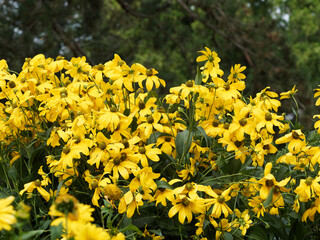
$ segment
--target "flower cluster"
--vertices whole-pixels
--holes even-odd
[[[282,99],[294,99],[295,88],[279,96],[267,87],[253,97],[244,98],[245,83],[244,66],[237,64],[231,68],[229,76],[224,80],[217,53],[206,48],[196,60],[203,63],[195,79],[170,89],[170,93],[160,100],[155,90],[161,86],[165,87],[165,81],[159,78],[155,69],[147,68],[137,63],[130,66],[115,53],[113,60],[91,67],[84,57],[73,58],[69,61],[60,56],[55,60],[41,54],[26,60],[20,73],[10,71],[5,60],[0,60],[0,116],[1,163],[4,170],[14,172],[20,177],[15,179],[6,176],[2,181],[18,190],[19,198],[30,204],[35,204],[36,199],[46,211],[36,213],[49,218],[52,228],[62,226],[61,239],[124,239],[125,235],[154,239],[173,237],[204,239],[257,234],[262,225],[280,219],[298,218],[302,221],[313,221],[320,216],[320,189],[319,180],[320,149],[315,140],[308,142],[304,132],[278,112]],[[10,230],[15,218],[2,223],[5,217],[0,215],[0,227]],[[4,214],[13,214],[13,208],[4,208]],[[320,132],[320,120],[314,126]],[[315,97],[319,97],[320,89],[316,89]],[[318,137],[315,130],[312,136]]]

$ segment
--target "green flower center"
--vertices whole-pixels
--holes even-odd
[[[182,199],[182,202],[183,206],[188,206],[190,202],[186,197]]]
[[[186,86],[190,88],[194,86],[194,84],[192,80],[190,80],[186,82]]]
[[[116,157],[116,159],[115,157],[113,161],[114,165],[118,166],[116,165],[119,165],[121,163],[121,159],[118,157]]]
[[[313,181],[314,180],[310,177],[308,177],[305,182],[307,186],[311,186]]]
[[[299,134],[295,131],[293,131],[292,136],[294,139],[299,139]]]
[[[149,77],[153,75],[153,70],[154,69],[150,68],[146,70],[146,75]]]
[[[218,195],[217,201],[221,204],[225,202],[225,197],[221,195],[219,197]]]
[[[98,147],[102,150],[104,150],[106,147],[106,143],[102,141],[99,141],[98,143]]]
[[[271,187],[274,186],[274,181],[272,180],[266,180],[266,185],[267,187]]]
[[[270,113],[266,113],[265,116],[265,120],[267,121],[271,121],[272,119],[272,114]]]
[[[247,123],[247,118],[242,118],[239,122],[241,126],[245,126]]]
[[[145,154],[146,151],[145,147],[141,146],[143,147],[139,147],[138,152],[141,154]]]
[[[214,119],[212,123],[213,128],[214,127],[218,127],[219,125],[219,121],[216,119]]]

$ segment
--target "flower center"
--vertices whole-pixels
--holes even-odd
[[[186,197],[182,199],[182,202],[183,206],[188,206],[190,202]]]
[[[153,70],[154,69],[150,68],[146,70],[146,75],[149,77],[153,75]]]
[[[34,181],[34,185],[37,187],[40,187],[41,185],[41,181],[38,179]]]
[[[187,191],[191,191],[193,188],[193,187],[192,183],[187,183],[185,187]]]
[[[150,115],[147,119],[147,122],[150,124],[154,123],[154,118],[151,116]]]
[[[71,150],[69,146],[64,146],[63,149],[63,153],[68,154]]]
[[[114,165],[116,165],[116,166],[120,164],[121,163],[121,159],[118,157],[116,157],[113,161]]]
[[[104,150],[106,147],[106,143],[102,141],[99,141],[98,143],[98,147],[102,150]]]
[[[311,186],[312,184],[313,179],[310,177],[308,177],[305,182],[307,186]]]
[[[224,203],[225,199],[225,197],[221,195],[217,197],[219,198],[217,200],[220,204]]]
[[[245,126],[247,123],[247,118],[242,118],[239,122],[241,126]]]
[[[165,142],[170,142],[171,141],[171,137],[169,136],[165,136]]]
[[[110,109],[111,112],[117,112],[117,108],[114,106],[113,105]]]
[[[213,128],[214,127],[218,127],[219,125],[219,121],[216,119],[214,119],[212,123]]]
[[[121,153],[120,161],[121,160],[122,161],[126,160],[127,156],[127,154],[125,153]]]
[[[237,148],[241,147],[241,146],[243,142],[241,141],[235,141],[234,143]]]
[[[140,101],[138,106],[140,110],[144,109],[145,107],[145,103],[142,101]]]
[[[142,146],[141,148],[140,146],[138,150],[140,154],[145,154],[146,150],[145,147]]]
[[[299,134],[295,131],[293,131],[292,136],[294,139],[299,139]]]
[[[192,85],[194,85],[192,80],[190,80],[186,82],[186,86],[190,88],[194,86]]]
[[[272,114],[270,113],[266,113],[265,116],[265,120],[267,121],[271,121],[272,119]]]
[[[122,139],[122,144],[123,144],[125,148],[129,148],[129,143],[127,139]]]
[[[266,185],[267,187],[271,187],[275,185],[274,184],[273,180],[266,180]]]
[[[270,148],[269,144],[265,145],[263,145],[263,150],[269,150]]]

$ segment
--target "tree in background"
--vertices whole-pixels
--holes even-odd
[[[313,95],[311,91],[317,84],[317,76],[319,75],[320,45],[317,38],[319,31],[317,24],[320,8],[320,4],[313,1],[257,0],[242,1],[238,0],[95,0],[88,1],[82,0],[35,1],[31,0],[18,1],[1,0],[0,5],[0,57],[7,60],[11,69],[19,70],[25,58],[41,53],[49,57],[64,56],[69,59],[74,56],[86,56],[89,63],[94,64],[103,63],[112,58],[115,52],[123,57],[128,63],[138,62],[158,70],[162,78],[167,80],[168,88],[178,83],[184,82],[195,75],[196,71],[194,67],[197,51],[206,46],[217,51],[222,60],[221,66],[227,75],[230,70],[228,66],[239,63],[248,67],[246,71],[247,77],[248,94],[253,94],[268,86],[278,92],[290,90],[296,83],[301,92],[309,93],[298,97],[307,115],[313,113]]]

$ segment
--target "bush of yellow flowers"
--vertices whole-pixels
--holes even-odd
[[[294,95],[298,91],[294,88],[279,95],[267,87],[254,96],[244,97],[246,67],[239,64],[232,66],[229,75],[225,78],[217,53],[205,47],[196,60],[199,65],[195,78],[169,90],[168,94],[163,97],[158,96],[157,89],[166,85],[165,81],[159,78],[157,70],[135,63],[130,66],[115,53],[113,60],[94,66],[89,65],[84,57],[73,58],[69,61],[60,56],[55,59],[47,58],[42,54],[26,59],[20,72],[11,71],[5,60],[0,60],[0,188],[0,239],[71,239],[76,240],[143,239],[316,239],[320,234],[320,177],[319,173],[320,155],[320,121],[316,121],[312,131],[304,132],[301,124],[288,118],[285,113],[278,113],[282,103],[288,104],[292,100],[294,113],[298,115],[298,105]],[[320,95],[320,88],[315,90],[315,99]],[[320,97],[315,104],[320,105]]]

